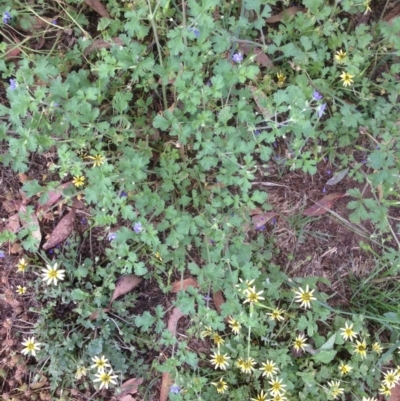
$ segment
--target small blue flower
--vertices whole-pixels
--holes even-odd
[[[173,384],[170,388],[170,392],[176,394],[178,394],[180,391],[181,390],[179,386],[175,384]]]
[[[242,53],[238,52],[239,53],[235,53],[232,57],[232,61],[236,62],[237,63],[241,63],[239,62],[243,61],[243,57]]]
[[[187,30],[191,32],[198,38],[200,35],[200,31],[196,28],[190,28]]]
[[[15,79],[10,79],[10,84],[9,89],[13,91],[16,90],[16,89],[18,85]]]
[[[326,187],[324,187],[322,191],[324,193],[326,193]]]
[[[318,106],[317,111],[318,116],[320,119],[323,115],[325,111],[327,104],[325,103]]]
[[[127,197],[128,196],[127,192],[123,191],[122,190],[119,196],[122,197]]]
[[[116,233],[109,233],[108,236],[108,241],[110,242],[116,239],[117,236]]]
[[[259,130],[255,130],[254,133],[255,137],[256,136],[260,135],[261,132]]]
[[[254,229],[257,231],[264,231],[266,227],[267,226],[263,225]]]
[[[7,11],[5,13],[4,11],[3,18],[3,22],[4,24],[8,24],[11,20],[12,18],[11,14]]]
[[[203,297],[204,301],[209,302],[213,299],[209,296],[211,295],[207,295]]]
[[[5,258],[5,253],[2,251],[0,251],[0,258]]]
[[[133,230],[137,233],[140,233],[143,229],[142,225],[139,221],[137,224],[136,222],[133,226]]]
[[[321,101],[323,97],[318,91],[314,91],[313,94],[313,99],[319,101],[320,99]]]
[[[82,225],[83,223],[84,225],[87,223],[87,219],[85,218],[83,218],[80,220]]]
[[[326,171],[327,175],[331,175],[331,170],[328,170]]]
[[[50,22],[54,25],[57,25],[57,21],[58,20],[54,19]]]

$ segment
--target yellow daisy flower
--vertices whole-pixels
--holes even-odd
[[[382,385],[380,389],[379,388],[379,393],[385,395],[383,396],[390,397],[391,395],[391,387],[390,389],[387,385],[383,384]]]
[[[224,339],[217,333],[213,333],[213,335],[212,335],[214,343],[216,344],[219,349],[220,345],[224,343]]]
[[[352,75],[346,72],[344,72],[340,75],[342,82],[343,80],[343,86],[345,87],[350,86],[354,83],[353,82],[354,75]]]
[[[222,376],[218,382],[212,382],[211,384],[215,386],[216,386],[216,388],[217,392],[222,394],[226,391],[228,387],[226,382],[222,379]]]
[[[367,344],[366,346],[365,338],[362,342],[356,341],[356,345],[354,345],[355,351],[355,352],[361,356],[361,358],[366,358]]]
[[[107,367],[111,367],[111,366],[108,362],[108,358],[107,360],[103,354],[100,358],[96,356],[91,360],[96,363],[94,363],[91,367],[91,369],[97,368],[98,372],[104,372],[105,368]]]
[[[21,354],[27,355],[30,353],[34,356],[36,356],[36,351],[40,351],[40,347],[38,347],[42,344],[36,342],[34,337],[32,337],[25,339],[22,343],[22,344],[25,348],[21,351],[23,353]]]
[[[267,313],[267,314],[270,318],[270,320],[284,321],[284,313],[286,312],[285,310],[276,308],[271,313]]]
[[[230,317],[228,321],[228,323],[231,329],[234,334],[238,335],[240,334],[241,324],[237,321],[231,317]]]
[[[337,62],[342,63],[343,63],[346,58],[346,52],[342,52],[344,51],[341,49],[340,50],[336,52],[335,59]]]
[[[267,401],[267,394],[264,393],[264,390],[260,390],[262,391],[258,394],[256,398],[251,398],[251,401]]]
[[[284,387],[286,387],[286,385],[282,384],[282,379],[279,379],[277,378],[270,381],[269,382],[270,386],[271,384],[271,389],[269,389],[269,391],[273,397],[274,396],[281,395],[285,393],[286,391]]]
[[[83,176],[74,176],[74,177],[72,181],[73,184],[78,188],[84,185],[85,183],[85,177]]]
[[[267,376],[268,378],[272,378],[273,376],[277,374],[278,370],[275,363],[273,361],[267,360],[266,363],[262,363],[262,366],[260,370],[263,372],[262,375],[263,376]]]
[[[278,72],[277,74],[278,84],[280,86],[282,86],[286,80],[286,78],[283,74],[282,72]]]
[[[341,375],[345,375],[349,373],[350,373],[353,368],[349,365],[343,362],[341,362],[338,368],[340,372]]]
[[[110,383],[116,385],[117,385],[117,381],[115,380],[118,376],[117,375],[113,375],[113,373],[112,368],[109,372],[101,371],[99,370],[97,374],[95,375],[96,379],[92,381],[96,382],[100,382],[100,386],[99,389],[101,390],[104,386],[107,390]]]
[[[264,291],[256,292],[255,286],[251,288],[244,291],[246,298],[244,302],[244,303],[248,303],[252,304],[257,303],[261,300],[262,300],[266,299],[260,295],[264,293],[262,292]]]
[[[218,350],[218,352],[213,354],[211,360],[211,362],[214,366],[215,364],[215,369],[219,368],[223,370],[227,370],[226,369],[229,365],[228,360],[231,358],[226,355],[228,354],[222,355],[219,352]]]
[[[311,301],[316,300],[316,298],[312,296],[315,290],[309,290],[309,286],[307,285],[305,291],[304,289],[300,287],[298,291],[295,291],[295,302],[297,302],[301,303],[300,306],[306,308],[310,308],[311,304]]]
[[[340,329],[343,332],[339,334],[345,339],[343,340],[348,340],[352,341],[354,336],[355,339],[357,337],[357,333],[354,332],[353,328],[353,324],[348,325],[347,321],[345,324],[345,327]]]
[[[293,347],[297,352],[301,350],[304,352],[307,339],[305,335],[303,334],[301,334],[297,336],[294,341]]]
[[[378,354],[381,354],[383,350],[382,346],[377,342],[375,342],[372,346],[372,350]]]
[[[240,368],[242,372],[246,374],[250,374],[255,370],[254,368],[255,362],[253,358],[246,358],[248,359],[244,360],[243,361]]]
[[[101,166],[104,162],[105,160],[104,156],[98,154],[94,156],[87,156],[87,158],[93,161],[93,167]]]
[[[331,395],[334,399],[344,393],[344,389],[340,387],[340,381],[330,381],[332,382],[328,382],[329,388],[330,386],[329,391]]]
[[[26,259],[23,258],[19,259],[17,266],[17,272],[25,272],[26,268],[27,268],[28,264],[25,260]]]
[[[397,384],[400,378],[398,377],[397,372],[397,371],[393,369],[384,374],[384,378],[382,382],[385,385],[389,388],[391,389],[392,388]]]
[[[26,293],[27,289],[26,287],[23,287],[19,285],[17,287],[16,293],[20,295],[22,295]]]

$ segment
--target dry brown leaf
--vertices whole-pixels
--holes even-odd
[[[39,221],[35,213],[33,213],[25,220],[24,214],[26,214],[26,206],[22,205],[20,205],[19,209],[19,213],[21,224],[26,228],[28,227],[34,230],[31,231],[33,237],[37,240],[39,246],[42,239],[42,236],[40,228]]]
[[[102,17],[106,18],[110,18],[110,16],[108,12],[102,3],[98,0],[85,0],[85,3],[94,10]]]
[[[266,19],[265,22],[268,23],[275,23],[279,22],[283,19],[288,17],[289,16],[293,16],[297,14],[299,12],[305,12],[306,10],[300,7],[295,6],[284,10],[278,14]]]
[[[256,56],[254,60],[259,64],[265,67],[272,68],[275,66],[274,65],[268,56],[259,48],[252,46],[248,44],[241,43],[239,46],[239,51],[246,55],[250,53],[251,54],[255,54]]]
[[[7,200],[2,203],[3,207],[8,213],[12,213],[18,210],[20,205],[20,203],[19,201],[11,200]]]
[[[260,111],[265,119],[268,120],[272,118],[273,115],[274,117],[274,112],[265,108],[265,107],[267,103],[267,97],[261,90],[254,86],[248,85],[247,87],[249,88],[252,93],[257,106]]]
[[[10,248],[10,253],[13,254],[17,254],[21,252],[22,251],[22,247],[19,243],[15,242]]]
[[[330,210],[333,205],[333,202],[338,199],[343,197],[347,195],[346,194],[340,193],[333,193],[326,196],[317,202],[312,206],[306,209],[303,213],[303,215],[313,217],[321,215]]]
[[[140,386],[143,382],[143,378],[133,378],[124,382],[121,386],[121,391],[117,396],[117,400],[120,401],[126,401],[125,397],[128,395],[132,394],[136,394],[139,384]]]
[[[96,311],[92,312],[90,316],[89,315],[89,320],[96,320],[99,314],[99,310],[94,310]],[[105,313],[109,311],[109,308],[103,308],[103,312],[105,312]]]
[[[168,331],[176,337],[176,332],[177,324],[179,320],[184,314],[180,310],[180,309],[175,307],[172,312],[167,324]],[[172,381],[169,372],[164,372],[162,376],[162,382],[160,392],[160,401],[166,401],[168,397]]]
[[[43,375],[41,375],[41,380],[40,382],[32,383],[28,386],[33,390],[39,389],[46,385],[47,381],[47,378]]]
[[[124,295],[129,292],[139,284],[140,284],[142,280],[143,279],[133,274],[129,274],[119,278],[116,284],[112,297],[110,301],[109,306],[110,307],[114,300],[123,295]]]
[[[63,241],[72,233],[74,224],[75,216],[75,210],[71,208],[70,212],[61,219],[43,246],[43,249],[46,250],[50,249],[54,247]]]
[[[390,397],[388,401],[400,401],[400,384],[396,384],[391,390],[391,393]]]
[[[13,35],[14,42],[10,42],[6,37],[3,37],[4,41],[8,43],[7,49],[5,55],[5,60],[11,60],[17,57],[21,52],[21,51],[18,45],[20,42],[20,41],[17,37]]]
[[[69,182],[62,184],[57,188],[53,191],[48,192],[48,199],[46,203],[42,205],[38,208],[38,213],[37,213],[39,216],[39,212],[45,211],[50,208],[61,198],[63,194],[63,190],[73,186],[72,182]]]
[[[253,225],[256,230],[259,229],[265,225],[265,224],[279,214],[275,212],[265,212],[261,214],[256,214],[252,216],[252,221]]]
[[[21,226],[20,225],[19,217],[18,213],[15,214],[9,217],[8,221],[4,229],[14,233],[18,232]]]
[[[221,315],[221,307],[224,302],[225,302],[223,296],[222,291],[219,290],[213,294],[213,300],[216,308],[219,314],[220,313]]]
[[[394,23],[393,22],[394,18],[396,18],[400,16],[400,4],[398,4],[382,19],[390,24]]]
[[[126,395],[121,398],[118,398],[118,401],[135,401],[136,399],[134,398],[129,394]]]
[[[106,42],[104,39],[100,39],[94,40],[92,44],[87,47],[84,51],[84,55],[86,56],[99,49],[106,48],[110,48],[115,45],[123,46],[123,42],[119,37],[115,37]]]
[[[176,293],[180,291],[181,290],[185,290],[189,287],[193,287],[197,288],[199,286],[198,285],[197,281],[193,278],[188,278],[181,281],[179,281],[172,283],[172,287],[171,292]]]

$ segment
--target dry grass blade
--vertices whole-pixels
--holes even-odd
[[[72,233],[74,224],[75,216],[75,211],[76,210],[72,209],[67,215],[62,218],[53,231],[46,242],[43,246],[43,249],[46,250],[50,249],[54,247],[63,241]]]

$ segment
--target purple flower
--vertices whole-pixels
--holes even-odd
[[[16,89],[18,85],[15,79],[10,79],[10,84],[9,89],[13,91],[16,90]]]
[[[176,394],[178,394],[180,391],[181,390],[179,386],[175,384],[173,384],[170,388],[170,392]]]
[[[324,187],[322,191],[324,193],[326,193],[326,187]]]
[[[133,230],[137,233],[140,233],[143,229],[142,225],[139,221],[137,224],[136,222],[133,226]]]
[[[80,220],[82,225],[83,223],[84,225],[87,223],[87,219],[85,218],[83,218]]]
[[[314,91],[313,94],[313,99],[319,101],[320,99],[321,101],[323,97],[318,91]]]
[[[243,61],[243,57],[242,53],[238,52],[240,53],[236,53],[232,56],[232,60],[237,63],[241,63],[239,62]]]
[[[5,258],[5,253],[2,251],[0,251],[0,258]]]
[[[256,136],[260,135],[260,131],[259,130],[255,130],[254,133],[255,137]]]
[[[119,196],[122,197],[127,197],[128,196],[127,192],[123,191],[122,190]]]
[[[255,231],[264,231],[266,227],[267,226],[263,225],[259,227],[257,227],[256,226]]]
[[[57,19],[54,19],[50,22],[54,25],[57,25]]]
[[[209,296],[211,295],[207,295],[202,298],[207,302],[209,302],[213,299]]]
[[[200,36],[200,31],[196,28],[189,28],[188,30],[194,34],[197,38]]]
[[[331,170],[327,170],[326,173],[329,175],[331,175]]]
[[[108,241],[110,242],[116,239],[117,236],[116,233],[109,233],[108,236]]]
[[[3,18],[3,22],[4,24],[8,24],[11,20],[12,18],[11,14],[7,11],[5,13],[4,11]]]
[[[325,103],[318,106],[317,111],[318,116],[320,119],[323,115],[325,111],[327,104]]]

